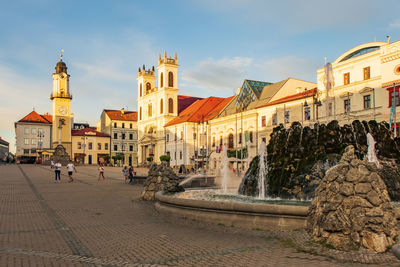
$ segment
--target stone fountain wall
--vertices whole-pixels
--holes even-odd
[[[376,142],[376,149],[378,158],[383,166],[378,172],[387,186],[390,197],[394,200],[400,200],[400,170],[397,165],[400,161],[400,138],[393,139],[390,135],[389,126],[386,122],[377,123],[376,121],[362,122],[356,120],[341,127],[336,120],[326,124],[315,124],[313,128],[307,126],[303,128],[299,122],[294,122],[288,130],[282,125],[274,128],[267,146],[268,173],[266,179],[267,196],[290,198],[294,197],[304,199],[313,198],[315,190],[328,169],[337,164],[346,147],[352,144],[355,150],[355,154],[359,159],[363,159],[367,153],[367,133],[371,133]],[[257,175],[259,158],[255,157],[252,161],[248,170],[239,188],[239,193],[244,195],[257,196],[258,192]]]
[[[376,252],[385,252],[388,246],[393,244],[398,234],[397,222],[385,184],[378,173],[378,169],[375,163],[368,162],[367,159],[361,160],[355,156],[355,150],[353,146],[348,146],[339,163],[327,171],[326,175],[322,180],[315,193],[315,197],[312,202],[309,211],[307,226],[309,232],[315,241],[321,241],[342,250],[353,250],[362,247],[369,249]]]
[[[162,163],[158,165],[154,163],[149,166],[148,176],[144,184],[144,188],[141,194],[140,199],[150,201],[155,199],[155,193],[160,191],[171,192],[171,193],[176,192],[181,192],[185,189],[181,186],[179,184],[181,180],[174,172],[172,168],[167,165],[166,163]]]

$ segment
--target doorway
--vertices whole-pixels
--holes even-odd
[[[92,162],[92,155],[88,155],[88,164],[90,164],[91,166]]]

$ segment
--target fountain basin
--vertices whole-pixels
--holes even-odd
[[[273,230],[271,229],[290,230],[301,229],[305,228],[308,211],[308,206],[268,204],[264,203],[248,203],[228,201],[220,201],[179,198],[172,194],[166,194],[163,192],[157,192],[155,196],[156,201],[155,208],[161,213],[188,219],[221,225],[238,227],[250,229]]]

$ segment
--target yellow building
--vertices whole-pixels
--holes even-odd
[[[53,82],[53,90],[51,95],[53,115],[52,120],[52,148],[54,148],[58,145],[63,145],[70,157],[72,154],[72,149],[71,145],[72,141],[71,137],[71,133],[73,121],[73,116],[71,113],[71,104],[70,104],[72,97],[70,93],[69,84],[69,80],[70,76],[67,72],[67,68],[66,64],[62,60],[62,55],[60,55],[60,60],[57,64],[55,68],[56,72],[52,74]]]
[[[91,128],[83,128],[85,129],[72,130],[72,155],[75,162],[83,164],[94,164],[103,163],[105,155],[110,155],[109,151],[110,143],[110,136],[104,133],[99,132]]]
[[[120,164],[125,165],[133,166],[133,165],[137,166],[138,162],[137,158],[138,144],[138,115],[136,111],[126,111],[123,109],[119,110],[103,110],[100,119],[97,124],[97,130],[110,136],[111,140],[109,151],[111,157],[118,155],[122,157]]]

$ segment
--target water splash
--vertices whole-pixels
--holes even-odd
[[[264,199],[266,195],[266,191],[265,178],[267,174],[267,165],[265,160],[266,154],[266,143],[263,141],[260,146],[259,151],[259,170],[257,179],[258,179],[259,198],[262,199]]]
[[[223,193],[227,193],[228,189],[228,181],[230,169],[229,168],[229,163],[228,159],[227,150],[226,146],[223,146],[221,153],[221,172],[222,180],[221,185]]]
[[[367,139],[368,149],[367,158],[369,162],[373,162],[375,163],[377,167],[381,167],[380,166],[378,159],[376,155],[375,146],[376,143],[373,137],[369,132],[367,135]]]

